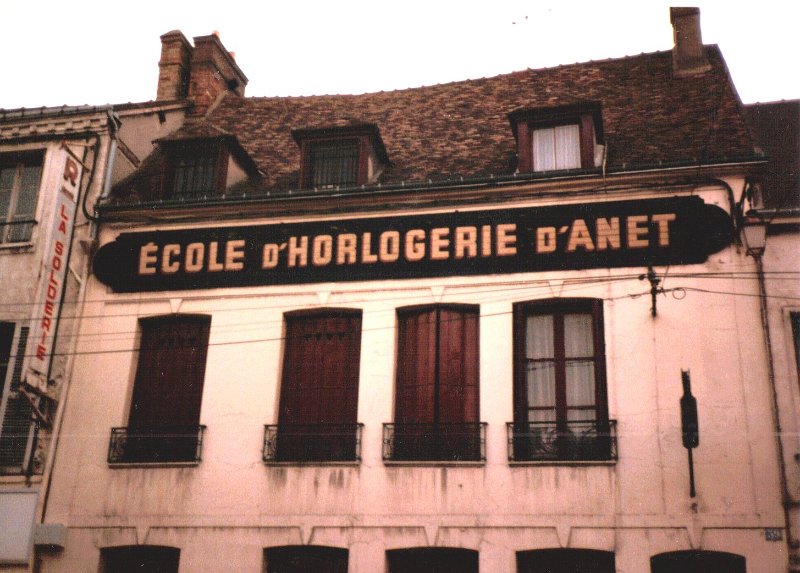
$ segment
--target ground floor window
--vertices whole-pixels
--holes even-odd
[[[615,557],[613,552],[585,549],[543,549],[517,552],[517,573],[615,573]]]
[[[348,565],[348,550],[339,548],[316,546],[285,546],[269,548],[264,550],[265,573],[347,573]]]
[[[388,573],[478,573],[478,551],[458,548],[412,548],[387,551]]]
[[[17,475],[25,473],[29,466],[34,444],[34,428],[31,403],[22,391],[22,364],[28,337],[28,327],[19,327],[13,322],[0,322],[0,475]]]
[[[746,573],[746,562],[745,557],[731,553],[714,551],[686,550],[659,554],[651,558],[651,573]]]
[[[171,547],[142,545],[140,546],[126,546],[101,549],[101,573],[178,573],[180,549]]]

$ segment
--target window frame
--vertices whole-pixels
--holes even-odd
[[[171,466],[176,465],[197,465],[201,460],[202,439],[205,428],[200,422],[212,317],[204,314],[172,314],[153,316],[139,319],[139,344],[127,418],[127,426],[123,428],[112,428],[108,458],[110,467],[137,465]],[[158,345],[159,339],[188,333],[199,337],[197,344],[189,347],[196,356],[189,374],[178,372],[165,372],[163,364],[168,364],[179,369],[188,366],[187,347],[176,346],[177,351]],[[159,414],[160,402],[167,404],[167,415]],[[154,382],[149,375],[152,369],[161,373]],[[181,382],[182,386],[170,384],[170,375]],[[163,394],[165,388],[175,394]],[[181,354],[171,355],[184,350]]]
[[[339,187],[349,187],[365,185],[374,182],[380,175],[383,169],[390,164],[388,156],[377,126],[369,123],[356,123],[352,125],[302,128],[293,130],[292,135],[300,150],[299,189],[333,189]],[[355,143],[358,147],[358,153],[355,183],[330,182],[315,186],[313,149],[317,146],[333,144],[337,142]]]
[[[29,327],[12,322],[4,321],[0,323],[6,332],[7,347],[3,349],[3,359],[4,367],[0,373],[4,375],[0,380],[0,441],[0,475],[21,475],[33,470],[35,444],[36,440],[36,426],[31,417],[32,407],[29,401],[22,393],[22,372],[23,360],[28,339]],[[6,424],[28,419],[27,432],[8,437],[6,433],[10,428]],[[11,407],[13,399],[14,418],[7,418]],[[5,461],[17,461],[12,456],[19,459],[19,463],[9,464]],[[9,453],[5,452],[5,447],[9,447]],[[22,429],[21,424],[18,429]]]
[[[595,165],[595,145],[602,145],[603,139],[602,117],[599,104],[594,102],[550,108],[526,108],[512,112],[509,117],[514,135],[517,141],[518,171],[522,173],[542,173],[546,171],[537,169],[534,161],[533,140],[535,131],[554,128],[567,125],[575,125],[579,126],[580,166],[576,168],[549,170],[550,171],[567,171],[571,169],[593,169]]]
[[[224,194],[226,185],[228,164],[230,152],[224,140],[217,138],[178,140],[163,143],[165,154],[165,167],[162,182],[162,197],[167,200],[189,200]],[[212,172],[210,176],[202,178],[210,184],[209,189],[197,188],[192,188],[185,192],[180,192],[177,188],[179,175],[184,172],[195,175],[199,170],[210,169]]]
[[[595,422],[609,422],[603,310],[602,300],[589,298],[564,298],[521,302],[514,304],[513,311],[514,383],[514,423],[529,423],[529,406],[527,394],[527,360],[526,351],[527,329],[527,318],[534,315],[563,317],[568,314],[592,314],[592,321],[595,399],[594,404]],[[566,397],[566,379],[565,372],[567,359],[564,354],[563,338],[559,341],[554,336],[556,401],[556,423],[568,424]],[[561,347],[555,348],[560,341]]]
[[[7,153],[0,153],[0,169],[14,169],[14,173],[9,200],[8,211],[7,215],[0,215],[0,245],[13,245],[29,243],[33,240],[34,227],[38,222],[36,218],[38,212],[44,176],[45,150],[32,150]],[[29,219],[19,219],[18,210],[25,169],[38,169],[38,176],[35,185],[35,193]],[[13,238],[14,230],[19,227],[23,227],[23,238]]]

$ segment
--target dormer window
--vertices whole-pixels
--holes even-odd
[[[173,143],[167,146],[168,166],[166,176],[164,197],[168,199],[188,199],[219,194],[224,191],[227,172],[227,165],[228,153],[224,146],[218,141],[210,140],[196,140]]]
[[[602,125],[599,104],[581,104],[551,108],[522,109],[514,112],[509,116],[518,145],[518,171],[523,172],[539,172],[576,169],[589,169],[599,166],[602,155]]]
[[[359,175],[360,143],[357,139],[318,141],[310,144],[310,162],[311,176],[313,187],[318,188],[333,186],[345,186],[359,184]]]
[[[389,162],[388,157],[377,128],[374,124],[358,124],[339,127],[297,129],[291,133],[300,147],[301,159],[300,187],[320,189],[362,185],[375,183]]]

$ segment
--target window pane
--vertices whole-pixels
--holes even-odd
[[[528,405],[539,407],[551,406],[555,407],[555,364],[547,362],[536,362],[528,365],[528,374],[527,378],[528,394]]]
[[[4,168],[0,170],[0,218],[5,221],[9,212],[14,179],[16,168]]]
[[[548,129],[541,129],[533,131],[533,161],[534,171],[544,171],[556,169],[555,152],[555,133],[553,128]]]
[[[359,151],[358,141],[348,140],[344,141],[321,142],[313,145],[311,155],[313,174],[313,186],[318,187],[336,185],[348,185],[357,183]]]
[[[578,125],[564,125],[555,128],[555,157],[556,169],[572,169],[581,167],[580,148],[580,131]]]
[[[568,314],[564,316],[565,357],[569,358],[576,357],[588,357],[593,355],[594,351],[592,328],[592,316],[589,314]]]
[[[526,331],[526,357],[533,359],[554,357],[554,344],[553,315],[537,315],[528,317]]]
[[[565,368],[566,378],[566,396],[567,406],[582,406],[593,405],[595,401],[595,371],[593,361],[581,360],[583,361],[571,360],[566,362]]]
[[[19,195],[16,207],[16,215],[21,218],[30,219],[34,217],[39,185],[41,174],[41,166],[25,166],[22,171]]]

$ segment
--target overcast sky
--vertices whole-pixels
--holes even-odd
[[[547,0],[492,0],[483,2],[439,0],[405,0],[401,2],[349,0],[216,1],[150,0],[119,2],[104,0],[2,0],[4,26],[0,39],[1,62],[0,108],[140,102],[155,99],[161,34],[178,28],[189,39],[216,31],[249,80],[245,95],[258,96],[357,93],[405,88],[495,75],[527,68],[537,68],[672,49],[669,3],[662,0],[551,1]],[[732,0],[703,0],[687,4],[700,6],[704,44],[719,43],[742,101],[748,103],[800,98],[800,36],[797,32],[800,4],[794,0],[763,0],[745,3]]]

